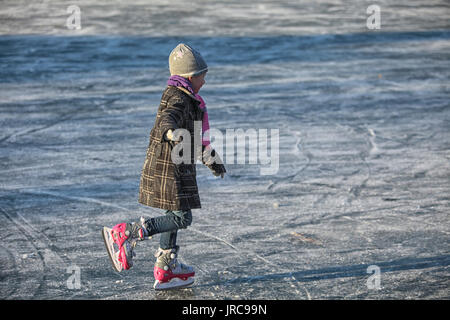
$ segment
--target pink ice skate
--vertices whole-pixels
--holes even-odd
[[[164,290],[190,286],[194,281],[195,272],[193,268],[177,261],[177,256],[179,249],[178,245],[176,248],[172,249],[164,250],[160,248],[155,255],[157,259],[154,269],[154,275],[155,279],[154,288],[156,290]]]
[[[145,227],[143,227],[144,218],[141,218],[140,223],[122,223],[118,224],[112,228],[103,227],[102,233],[105,245],[113,266],[116,271],[120,272],[124,269],[126,270],[130,269],[133,265],[132,257],[136,255],[133,250],[137,241],[143,240],[147,238]]]

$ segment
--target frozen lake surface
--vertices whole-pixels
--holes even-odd
[[[376,1],[381,9],[381,29],[369,30],[366,25],[368,2],[352,0],[231,2],[195,1],[190,7],[183,1],[171,1],[170,8],[161,1],[77,1],[81,14],[81,30],[67,29],[67,1],[1,1],[0,6],[0,228],[0,299],[450,299],[450,229],[450,6],[447,1]],[[279,170],[273,175],[260,175],[260,165],[227,165],[228,174],[224,180],[214,178],[206,167],[198,166],[198,181],[203,209],[193,211],[193,225],[178,233],[182,261],[197,268],[196,283],[192,288],[166,292],[152,291],[154,255],[160,237],[138,244],[134,267],[128,272],[116,273],[111,266],[100,234],[101,226],[136,220],[140,216],[158,216],[164,211],[137,204],[140,173],[157,107],[169,73],[167,60],[170,50],[182,41],[200,50],[210,67],[202,93],[209,108],[211,127],[218,129],[279,129]],[[378,289],[372,287],[374,274],[370,265],[380,272]],[[80,274],[80,287],[70,287],[75,274]]]

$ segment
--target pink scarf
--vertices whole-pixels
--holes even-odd
[[[195,94],[191,84],[189,80],[183,77],[176,75],[170,77],[167,83],[168,86],[182,87],[186,89],[195,96],[196,99],[200,101],[199,107],[203,110],[202,129],[202,145],[206,147],[210,146],[210,143],[209,128],[210,130],[208,114],[205,102],[199,94]]]
[[[201,102],[199,106],[204,112],[202,122],[202,144],[206,147],[210,146],[210,142],[209,129],[210,129],[209,122],[208,113],[206,107],[206,105],[203,99],[199,94],[195,94],[195,97],[201,101],[199,102]]]

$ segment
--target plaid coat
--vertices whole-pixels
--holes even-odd
[[[201,145],[201,126],[194,126],[194,121],[202,121],[203,111],[199,106],[200,102],[188,91],[183,88],[168,86],[163,93],[154,125],[150,133],[150,140],[140,179],[139,203],[149,206],[169,210],[187,210],[201,207],[196,178],[196,153],[194,149],[194,137],[197,136]],[[164,136],[169,129],[174,130],[179,128],[187,129],[191,136],[191,163],[173,164],[171,157],[171,153],[177,142],[166,140]],[[202,161],[206,165],[215,173],[225,172],[224,165]]]

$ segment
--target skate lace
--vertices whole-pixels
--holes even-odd
[[[171,269],[173,273],[177,274],[178,273],[183,273],[190,272],[192,271],[192,267],[189,266],[178,261],[177,256],[174,256],[176,257],[172,259]]]
[[[127,260],[129,260],[131,262],[134,256],[135,258],[136,254],[133,249],[136,247],[137,240],[131,240],[131,242],[126,240],[127,241],[124,241],[125,250],[127,258]]]
[[[172,260],[171,268],[174,273],[181,273],[187,269],[186,266],[178,261],[176,257],[175,259]]]
[[[173,251],[166,252],[165,250],[159,249],[155,255],[158,259],[160,259],[163,263],[164,264],[170,268],[172,272],[176,274],[179,273],[183,273],[189,271],[190,271],[190,267],[184,264],[179,262],[177,258],[178,254],[178,250],[176,249]]]
[[[146,232],[145,223],[145,219],[144,217],[140,217],[140,219],[139,223],[135,223],[134,222],[132,231],[130,237],[126,240],[124,242],[127,258],[131,261],[133,257],[137,256],[136,255],[134,251],[138,241],[142,241],[146,239],[151,239],[151,235],[150,237]]]

